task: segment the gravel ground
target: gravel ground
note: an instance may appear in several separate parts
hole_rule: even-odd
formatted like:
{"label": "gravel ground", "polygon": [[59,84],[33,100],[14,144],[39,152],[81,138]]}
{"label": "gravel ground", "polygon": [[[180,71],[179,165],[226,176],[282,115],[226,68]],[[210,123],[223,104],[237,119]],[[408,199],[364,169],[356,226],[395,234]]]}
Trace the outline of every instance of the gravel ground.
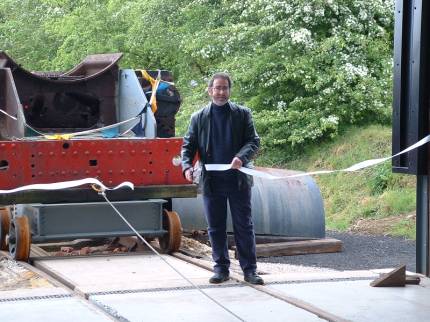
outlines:
{"label": "gravel ground", "polygon": [[343,251],[339,253],[313,254],[290,256],[263,258],[258,259],[258,263],[279,263],[312,267],[317,267],[342,271],[347,270],[358,270],[375,269],[396,267],[405,264],[407,270],[415,272],[416,268],[415,257],[416,252],[415,245],[415,241],[407,240],[402,238],[383,236],[364,235],[349,233],[343,233],[328,231],[326,237],[336,238],[343,242]]}

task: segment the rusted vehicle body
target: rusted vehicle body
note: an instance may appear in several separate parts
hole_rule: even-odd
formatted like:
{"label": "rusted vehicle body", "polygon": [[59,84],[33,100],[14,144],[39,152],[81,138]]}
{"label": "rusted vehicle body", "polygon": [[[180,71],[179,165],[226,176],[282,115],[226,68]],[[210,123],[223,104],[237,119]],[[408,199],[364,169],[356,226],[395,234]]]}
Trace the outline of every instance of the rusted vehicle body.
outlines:
{"label": "rusted vehicle body", "polygon": [[[68,181],[95,177],[107,186],[114,186],[127,180],[135,185],[135,191],[120,190],[109,192],[109,198],[122,207],[131,207],[137,229],[143,233],[164,240],[165,251],[175,251],[179,246],[181,228],[178,215],[171,210],[171,198],[196,197],[196,187],[186,182],[176,161],[179,155],[182,139],[174,137],[174,116],[179,109],[180,97],[172,82],[172,75],[166,71],[138,71],[127,69],[120,69],[118,64],[121,54],[101,54],[89,56],[68,72],[31,72],[24,69],[5,53],[0,51],[0,190],[8,190],[27,185]],[[134,234],[114,218],[115,214],[104,217],[100,214],[106,212],[100,196],[88,185],[64,190],[50,191],[30,191],[0,194],[0,204],[6,207],[1,213],[0,240],[3,249],[7,248],[15,258],[24,260],[28,258],[31,240],[41,241]],[[80,210],[77,214],[68,216],[52,215],[52,210],[64,211],[63,203]],[[153,109],[149,101],[152,89],[157,91],[157,110]],[[158,82],[157,87],[149,86],[149,80]],[[109,222],[100,230],[100,221]],[[86,219],[96,213],[94,221]],[[138,216],[141,206],[145,211]],[[91,203],[90,212],[85,210]],[[75,228],[63,230],[71,225]]]}

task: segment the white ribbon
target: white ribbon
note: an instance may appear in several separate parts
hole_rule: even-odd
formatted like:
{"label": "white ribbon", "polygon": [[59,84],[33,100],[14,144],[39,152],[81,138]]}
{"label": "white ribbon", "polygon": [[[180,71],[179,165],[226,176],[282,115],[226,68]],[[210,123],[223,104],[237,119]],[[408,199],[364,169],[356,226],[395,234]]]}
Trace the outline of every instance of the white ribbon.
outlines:
{"label": "white ribbon", "polygon": [[[96,128],[94,129],[77,132],[69,133],[63,133],[61,134],[72,136],[79,136],[86,135],[98,132],[102,132],[101,131],[110,129],[118,127],[123,124],[126,123],[133,121],[140,118],[142,116],[138,115],[137,116],[109,125],[102,127]],[[43,134],[46,135],[51,135],[49,134]]]}
{"label": "white ribbon", "polygon": [[57,190],[70,188],[79,186],[87,184],[94,184],[98,186],[102,191],[109,190],[115,190],[119,189],[123,187],[127,187],[134,190],[134,186],[133,183],[127,181],[120,184],[112,188],[106,187],[102,182],[95,178],[86,178],[84,179],[61,182],[52,183],[44,184],[36,184],[28,185],[9,190],[0,190],[0,194],[8,194],[22,191],[33,190]]}
{"label": "white ribbon", "polygon": [[[249,175],[266,179],[276,179],[293,178],[312,175],[325,174],[337,172],[353,172],[359,170],[382,163],[386,161],[415,149],[429,142],[430,140],[430,135],[428,135],[422,139],[409,147],[405,149],[394,155],[388,157],[375,159],[366,160],[355,164],[347,168],[338,170],[322,170],[291,175],[285,176],[276,176],[257,170],[244,167],[239,168],[238,170]],[[205,167],[207,171],[225,171],[231,169],[231,164],[206,164]]]}
{"label": "white ribbon", "polygon": [[16,121],[17,119],[17,118],[11,115],[2,109],[0,109],[0,112],[7,116]]}

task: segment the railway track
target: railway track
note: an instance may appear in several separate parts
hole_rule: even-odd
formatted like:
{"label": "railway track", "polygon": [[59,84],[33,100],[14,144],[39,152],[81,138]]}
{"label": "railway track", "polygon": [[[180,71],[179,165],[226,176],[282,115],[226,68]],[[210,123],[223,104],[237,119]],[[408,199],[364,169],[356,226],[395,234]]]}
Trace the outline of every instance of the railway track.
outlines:
{"label": "railway track", "polygon": [[[0,321],[37,321],[36,317],[41,317],[40,321],[76,321],[77,316],[79,321],[202,321],[238,321],[239,319],[206,298],[155,255],[149,252],[103,255],[58,257],[50,256],[42,249],[33,244],[29,263],[19,263],[27,270],[46,280],[45,287],[11,291],[2,296],[0,291]],[[346,321],[313,305],[297,299],[272,287],[279,282],[273,281],[265,286],[255,286],[243,282],[242,276],[232,273],[230,281],[221,285],[208,285],[208,280],[212,273],[209,263],[178,253],[170,255],[162,255],[165,259],[207,294],[244,321]],[[70,312],[68,316],[61,312]],[[9,256],[3,251],[2,256]]]}

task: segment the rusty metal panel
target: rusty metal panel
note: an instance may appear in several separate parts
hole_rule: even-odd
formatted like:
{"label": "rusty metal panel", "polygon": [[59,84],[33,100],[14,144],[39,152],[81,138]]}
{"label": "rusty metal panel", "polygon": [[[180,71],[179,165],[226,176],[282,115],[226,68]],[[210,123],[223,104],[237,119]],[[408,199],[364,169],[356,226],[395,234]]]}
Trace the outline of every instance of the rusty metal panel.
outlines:
{"label": "rusty metal panel", "polygon": [[90,55],[85,58],[77,65],[67,72],[56,72],[52,71],[48,72],[34,72],[28,71],[23,68],[4,52],[0,50],[0,68],[9,68],[14,71],[19,70],[29,75],[29,76],[44,79],[48,79],[55,82],[66,82],[64,83],[78,82],[85,80],[87,81],[104,73],[109,72],[110,69],[118,63],[122,56],[122,53],[102,54],[98,54]]}
{"label": "rusty metal panel", "polygon": [[87,80],[91,78],[96,77],[112,68],[112,67],[118,63],[122,56],[122,53],[112,53],[110,54],[96,54],[88,56],[71,70],[62,74],[61,77],[81,77]]}
{"label": "rusty metal panel", "polygon": [[14,120],[7,116],[3,114],[0,115],[0,137],[3,138],[13,137],[18,138],[22,138],[24,135],[24,127],[22,117],[22,112],[20,115],[19,111],[21,108],[17,91],[14,84],[12,75],[10,69],[0,69],[0,109],[15,117],[17,117],[18,121]]}
{"label": "rusty metal panel", "polygon": [[117,63],[122,54],[102,54],[89,56],[69,72],[50,77],[45,74],[29,72],[21,67],[3,52],[0,52],[0,61],[2,66],[12,72],[12,82],[16,89],[27,123],[37,129],[47,132],[68,132],[100,127],[116,123],[116,105],[117,85],[119,68]]}
{"label": "rusty metal panel", "polygon": [[182,138],[171,138],[169,139],[111,139],[69,140],[65,141],[55,140],[25,141],[0,141],[0,189],[10,189],[25,185],[39,183],[47,183],[80,179],[90,177],[97,178],[110,187],[125,181],[133,182],[137,186],[160,185],[176,185],[187,184],[180,167],[173,164],[172,159],[179,156],[182,143]]}

